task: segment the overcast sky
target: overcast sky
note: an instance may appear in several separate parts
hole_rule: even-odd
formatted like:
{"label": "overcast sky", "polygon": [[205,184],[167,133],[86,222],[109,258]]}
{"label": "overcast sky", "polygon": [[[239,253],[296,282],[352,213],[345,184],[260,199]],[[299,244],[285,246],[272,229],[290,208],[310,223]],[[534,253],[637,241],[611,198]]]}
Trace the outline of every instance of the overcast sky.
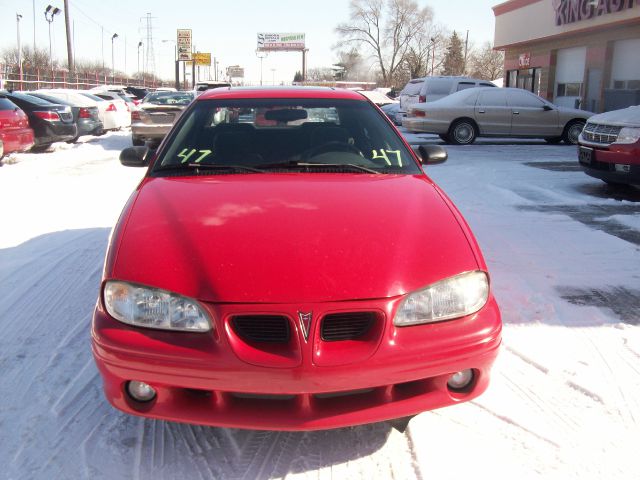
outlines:
{"label": "overcast sky", "polygon": [[[70,16],[74,24],[76,58],[102,61],[104,52],[105,66],[111,67],[111,38],[114,32],[119,34],[114,43],[115,67],[130,73],[137,71],[137,46],[139,41],[146,43],[146,14],[151,12],[156,69],[163,78],[173,78],[174,42],[177,28],[192,28],[193,42],[199,51],[210,52],[221,62],[219,68],[225,69],[230,64],[244,67],[247,81],[260,81],[260,61],[255,55],[257,32],[305,32],[308,51],[308,68],[329,66],[337,60],[333,46],[338,41],[333,29],[338,23],[348,20],[348,0],[325,0],[318,2],[303,0],[254,1],[242,0],[225,1],[113,0],[107,1],[85,0],[70,0]],[[468,29],[470,41],[478,45],[493,40],[494,18],[491,7],[501,2],[497,0],[418,0],[419,5],[428,5],[433,8],[436,21],[464,35]],[[0,49],[17,44],[15,13],[22,14],[21,35],[23,44],[34,45],[34,4],[35,8],[35,40],[38,47],[49,49],[48,25],[43,14],[48,4],[63,9],[63,0],[0,0],[4,20],[0,35]],[[296,70],[301,70],[301,54],[292,52],[271,54],[263,60],[263,82],[291,81]],[[66,62],[65,32],[63,15],[58,15],[52,25],[53,56]]]}

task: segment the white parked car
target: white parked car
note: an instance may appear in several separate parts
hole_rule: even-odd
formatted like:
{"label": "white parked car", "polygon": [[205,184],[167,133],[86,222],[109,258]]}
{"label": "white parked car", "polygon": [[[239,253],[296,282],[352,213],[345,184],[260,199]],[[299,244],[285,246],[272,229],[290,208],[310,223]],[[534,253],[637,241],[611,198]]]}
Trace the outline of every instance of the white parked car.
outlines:
{"label": "white parked car", "polygon": [[91,92],[96,96],[108,101],[114,105],[119,115],[119,120],[121,127],[129,127],[131,124],[131,110],[136,107],[133,103],[129,104],[122,96],[115,92],[104,90],[106,91],[97,91]]}
{"label": "white parked car", "polygon": [[99,110],[99,116],[102,121],[104,126],[104,130],[115,130],[126,126],[126,119],[114,102],[108,101],[104,99],[86,91],[78,91],[78,94],[95,102]]}

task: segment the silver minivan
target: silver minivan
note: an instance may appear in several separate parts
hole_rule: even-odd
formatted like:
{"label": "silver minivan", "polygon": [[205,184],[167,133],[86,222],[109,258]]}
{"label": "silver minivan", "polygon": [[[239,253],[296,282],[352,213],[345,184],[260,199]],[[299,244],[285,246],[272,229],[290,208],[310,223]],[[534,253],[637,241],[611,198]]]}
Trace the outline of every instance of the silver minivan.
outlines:
{"label": "silver minivan", "polygon": [[404,118],[411,107],[417,103],[424,103],[438,100],[451,94],[468,88],[481,87],[497,87],[490,81],[461,76],[430,76],[410,80],[400,93],[399,117]]}

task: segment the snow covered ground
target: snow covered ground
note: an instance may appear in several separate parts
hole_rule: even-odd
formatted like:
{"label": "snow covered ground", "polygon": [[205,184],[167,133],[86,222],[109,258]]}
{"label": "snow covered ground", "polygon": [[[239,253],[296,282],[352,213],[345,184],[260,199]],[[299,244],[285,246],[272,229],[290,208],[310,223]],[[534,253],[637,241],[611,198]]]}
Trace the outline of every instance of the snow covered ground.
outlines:
{"label": "snow covered ground", "polygon": [[[117,160],[120,149],[130,144],[130,133],[121,131],[73,145],[57,144],[51,153],[15,155],[16,163],[0,167],[0,453],[1,477],[10,479],[145,478],[317,478],[385,478],[633,479],[640,475],[640,189],[613,190],[577,170],[575,148],[534,142],[482,141],[467,147],[448,147],[450,161],[427,170],[454,200],[474,230],[488,263],[505,324],[503,345],[489,390],[476,401],[418,415],[404,435],[383,424],[312,433],[259,432],[199,427],[131,417],[112,409],[102,396],[100,379],[90,354],[89,327],[110,228],[144,171],[121,166]],[[414,142],[437,143],[431,136],[409,136]]]}

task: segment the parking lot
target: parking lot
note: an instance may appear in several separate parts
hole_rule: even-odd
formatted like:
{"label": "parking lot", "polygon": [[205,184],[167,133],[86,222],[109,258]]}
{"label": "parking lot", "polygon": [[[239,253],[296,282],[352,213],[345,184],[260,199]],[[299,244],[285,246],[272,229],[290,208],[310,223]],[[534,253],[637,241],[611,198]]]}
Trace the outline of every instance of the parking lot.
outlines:
{"label": "parking lot", "polygon": [[[532,141],[481,139],[471,146],[447,146],[449,161],[426,170],[456,204],[472,228],[486,258],[504,322],[503,344],[488,392],[471,402],[417,416],[403,435],[384,424],[310,433],[262,432],[201,427],[130,417],[111,408],[102,396],[100,379],[90,352],[89,327],[111,226],[144,172],[119,165],[118,152],[131,143],[127,130],[68,144],[57,144],[46,154],[16,154],[0,170],[0,322],[4,333],[0,338],[0,458],[6,478],[421,478],[493,477],[497,478],[628,479],[638,474],[637,450],[640,435],[640,188],[612,188],[584,174],[578,167],[575,147]],[[443,144],[435,135],[406,135],[412,144]]]}

